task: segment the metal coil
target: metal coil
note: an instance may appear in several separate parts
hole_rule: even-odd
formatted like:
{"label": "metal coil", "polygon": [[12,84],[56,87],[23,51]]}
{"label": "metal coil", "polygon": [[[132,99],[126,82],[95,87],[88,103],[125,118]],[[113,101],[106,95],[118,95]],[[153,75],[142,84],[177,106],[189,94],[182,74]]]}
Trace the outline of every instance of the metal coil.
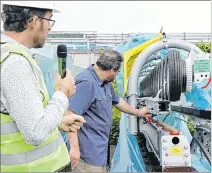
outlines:
{"label": "metal coil", "polygon": [[167,57],[166,57],[158,64],[156,66],[141,82],[140,85],[140,97],[155,97],[160,89],[162,89],[159,96],[163,99],[166,100],[172,101],[176,101],[180,100],[181,93],[185,92],[186,90],[186,84],[187,80],[186,71],[186,65],[185,61],[180,58],[180,52],[177,50],[170,50],[168,53]]}

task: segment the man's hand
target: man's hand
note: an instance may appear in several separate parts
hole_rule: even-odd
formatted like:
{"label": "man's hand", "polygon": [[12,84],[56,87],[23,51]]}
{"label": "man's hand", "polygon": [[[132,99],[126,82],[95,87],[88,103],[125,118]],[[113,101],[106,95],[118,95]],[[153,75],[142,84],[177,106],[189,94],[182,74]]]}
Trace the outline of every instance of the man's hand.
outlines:
{"label": "man's hand", "polygon": [[144,117],[148,118],[152,116],[150,113],[149,109],[146,107],[141,108],[143,109],[138,109],[138,116],[140,117]]}
{"label": "man's hand", "polygon": [[70,153],[71,164],[73,169],[76,168],[77,165],[80,159],[80,151],[79,147],[74,147],[72,146],[69,155]]}
{"label": "man's hand", "polygon": [[83,117],[72,113],[73,114],[65,114],[63,117],[61,124],[59,126],[60,129],[66,132],[75,132],[80,129],[80,128],[83,124],[84,123],[86,122]]}
{"label": "man's hand", "polygon": [[69,98],[75,94],[76,92],[75,80],[74,79],[72,75],[70,70],[68,68],[66,71],[66,76],[63,80],[61,77],[62,76],[57,73],[56,78],[55,87],[55,91],[60,91],[62,92]]}
{"label": "man's hand", "polygon": [[122,112],[123,112],[136,116],[143,117],[147,117],[145,118],[151,117],[151,115],[147,107],[145,107],[141,109],[136,109],[127,103],[124,99],[120,98],[120,100],[118,104],[119,105],[114,105],[116,108]]}

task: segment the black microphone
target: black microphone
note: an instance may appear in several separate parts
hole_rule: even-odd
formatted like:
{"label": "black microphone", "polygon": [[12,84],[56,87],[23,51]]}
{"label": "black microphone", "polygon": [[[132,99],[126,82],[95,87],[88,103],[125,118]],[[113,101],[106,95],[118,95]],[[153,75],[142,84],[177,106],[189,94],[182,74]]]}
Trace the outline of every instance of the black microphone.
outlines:
{"label": "black microphone", "polygon": [[58,71],[62,78],[64,78],[66,75],[66,68],[67,52],[67,46],[62,44],[60,44],[60,46],[59,44],[57,48],[58,64]]}

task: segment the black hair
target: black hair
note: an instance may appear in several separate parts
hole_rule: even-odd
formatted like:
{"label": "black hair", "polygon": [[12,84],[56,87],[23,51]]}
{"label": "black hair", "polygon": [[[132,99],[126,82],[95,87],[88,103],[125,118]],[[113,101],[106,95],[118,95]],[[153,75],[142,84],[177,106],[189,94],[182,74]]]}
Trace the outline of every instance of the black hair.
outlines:
{"label": "black hair", "polygon": [[33,16],[38,15],[41,17],[43,17],[46,13],[48,11],[52,11],[48,9],[43,9],[27,7],[23,7],[11,5],[3,5],[3,10],[2,15],[6,15],[6,21],[2,21],[5,23],[3,25],[4,31],[10,31],[21,32],[25,30],[26,29],[26,25],[27,23]]}
{"label": "black hair", "polygon": [[123,61],[123,56],[118,52],[114,50],[107,50],[102,53],[104,54],[101,54],[96,63],[99,68],[105,71],[108,70],[114,69],[112,70],[117,71],[120,69],[121,65],[121,64]]}

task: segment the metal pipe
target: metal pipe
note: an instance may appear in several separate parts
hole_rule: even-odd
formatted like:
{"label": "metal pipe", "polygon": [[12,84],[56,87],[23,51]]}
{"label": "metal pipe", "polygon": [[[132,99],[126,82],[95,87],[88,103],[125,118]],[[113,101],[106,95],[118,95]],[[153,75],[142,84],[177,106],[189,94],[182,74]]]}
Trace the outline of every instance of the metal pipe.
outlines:
{"label": "metal pipe", "polygon": [[[160,60],[152,60],[151,62],[145,63],[146,64],[142,67],[141,71],[147,68],[147,67],[151,67],[155,66],[160,62],[162,61]],[[153,62],[152,63],[152,61],[153,61]]]}
{"label": "metal pipe", "polygon": [[149,67],[155,66],[156,65],[152,63],[148,63],[146,64],[142,67],[141,71]]}
{"label": "metal pipe", "polygon": [[144,64],[146,64],[152,61],[153,60],[157,60],[162,59],[162,56],[160,55],[154,55],[148,58],[147,59]]}
{"label": "metal pipe", "polygon": [[148,72],[146,73],[141,73],[140,76],[145,76],[150,73]]}
{"label": "metal pipe", "polygon": [[[162,49],[173,48],[183,49],[184,50],[190,52],[192,49],[198,52],[198,53],[202,53],[201,49],[196,46],[195,45],[182,40],[178,40],[168,39],[165,41],[160,41],[151,45],[146,49],[140,53],[133,64],[130,75],[128,83],[129,84],[128,89],[128,95],[129,95],[128,99],[128,103],[134,107],[137,107],[137,95],[138,85],[134,83],[137,82],[139,79],[140,70],[144,64],[147,58]],[[129,118],[129,133],[136,135],[137,133],[137,117],[131,116]]]}
{"label": "metal pipe", "polygon": [[140,72],[140,74],[148,72],[151,72],[155,67],[155,65],[151,67],[148,67],[144,69]]}

